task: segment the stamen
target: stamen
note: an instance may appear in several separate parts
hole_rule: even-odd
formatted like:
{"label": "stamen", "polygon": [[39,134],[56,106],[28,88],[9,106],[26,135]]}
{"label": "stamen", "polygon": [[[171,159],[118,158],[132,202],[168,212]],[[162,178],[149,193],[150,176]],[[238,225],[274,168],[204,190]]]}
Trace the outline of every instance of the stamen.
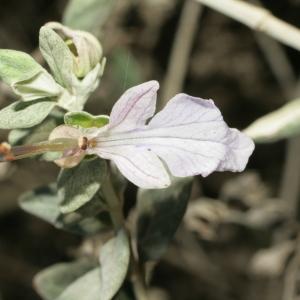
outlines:
{"label": "stamen", "polygon": [[80,149],[85,151],[85,149],[86,151],[89,145],[89,142],[87,138],[88,137],[80,137],[78,141],[78,145]]}

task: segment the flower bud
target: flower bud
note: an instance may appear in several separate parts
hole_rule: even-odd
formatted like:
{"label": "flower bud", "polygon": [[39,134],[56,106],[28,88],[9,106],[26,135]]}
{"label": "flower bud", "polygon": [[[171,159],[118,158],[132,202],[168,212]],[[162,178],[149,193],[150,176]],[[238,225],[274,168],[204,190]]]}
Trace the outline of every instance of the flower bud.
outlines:
{"label": "flower bud", "polygon": [[59,23],[55,22],[50,22],[45,25],[52,29],[64,40],[66,44],[69,48],[73,56],[74,66],[74,71],[75,75],[79,78],[84,78],[89,72],[95,68],[97,64],[101,61],[103,53],[102,48],[99,42],[96,37],[89,33],[84,31],[77,30],[73,30]]}

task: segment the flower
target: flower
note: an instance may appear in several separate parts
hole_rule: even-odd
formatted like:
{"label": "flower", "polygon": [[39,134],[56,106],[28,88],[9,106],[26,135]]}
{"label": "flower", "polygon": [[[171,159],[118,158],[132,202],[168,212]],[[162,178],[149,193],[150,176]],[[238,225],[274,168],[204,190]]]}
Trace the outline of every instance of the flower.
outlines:
{"label": "flower", "polygon": [[[121,97],[113,107],[108,124],[100,128],[78,129],[63,125],[56,128],[52,133],[50,139],[66,137],[74,138],[77,136],[79,143],[77,149],[65,154],[57,163],[64,167],[68,167],[70,162],[70,153],[76,153],[75,158],[77,164],[85,154],[95,154],[104,159],[112,160],[126,178],[141,188],[164,188],[170,185],[170,173],[177,177],[186,177],[196,175],[207,176],[215,171],[227,171],[239,172],[243,171],[254,148],[254,143],[250,138],[236,129],[229,128],[224,121],[220,112],[212,100],[206,100],[190,96],[186,94],[178,94],[169,101],[164,109],[153,117],[155,111],[157,92],[159,85],[157,81],[150,81],[129,89]],[[147,123],[152,116],[153,118]]]}

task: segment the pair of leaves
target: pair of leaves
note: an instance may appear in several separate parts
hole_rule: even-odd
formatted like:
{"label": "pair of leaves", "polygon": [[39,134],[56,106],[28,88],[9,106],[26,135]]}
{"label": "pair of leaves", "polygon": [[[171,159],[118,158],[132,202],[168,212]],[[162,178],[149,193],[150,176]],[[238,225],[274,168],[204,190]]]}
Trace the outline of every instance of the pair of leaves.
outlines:
{"label": "pair of leaves", "polygon": [[140,189],[138,193],[137,202],[138,217],[137,224],[137,242],[139,257],[141,261],[157,260],[163,255],[180,224],[186,210],[191,190],[193,177],[189,177],[185,178],[179,178],[173,179],[172,183],[167,189],[149,190]]}
{"label": "pair of leaves", "polygon": [[0,129],[6,129],[27,128],[32,127],[42,122],[49,114],[55,106],[56,104],[53,97],[58,96],[61,92],[60,88],[54,81],[50,74],[37,63],[33,58],[26,54],[18,51],[8,50],[0,50],[0,78],[6,83],[11,85],[16,94],[21,95],[24,101],[18,101],[11,104],[0,111]]}
{"label": "pair of leaves", "polygon": [[[40,29],[40,49],[53,74],[54,78],[28,54],[19,51],[0,49],[0,78],[5,82],[11,86],[15,93],[21,97],[22,101],[18,101],[1,110],[0,113],[0,128],[5,129],[27,128],[32,127],[42,122],[52,110],[56,104],[57,105],[69,111],[81,111],[90,95],[98,86],[100,77],[103,73],[105,64],[105,58],[97,63],[87,74],[84,78],[78,79],[74,73],[74,56],[63,39],[53,30],[49,27],[45,26]],[[98,41],[92,37],[96,42]]]}
{"label": "pair of leaves", "polygon": [[64,263],[55,265],[39,273],[34,280],[37,291],[45,300],[71,300],[75,299],[96,300],[109,300],[113,298],[121,287],[125,279],[129,265],[130,255],[130,251],[128,237],[124,230],[120,230],[114,238],[110,240],[101,248],[99,257],[100,263],[100,267],[93,262],[85,260],[72,263]]}
{"label": "pair of leaves", "polygon": [[79,79],[75,76],[74,60],[78,59],[83,60],[90,54],[86,53],[84,57],[79,57],[75,59],[71,51],[63,39],[52,29],[45,26],[40,29],[40,49],[48,64],[55,78],[60,85],[65,88],[63,93],[58,99],[58,105],[69,111],[81,111],[92,92],[98,87],[100,78],[103,74],[106,61],[104,58],[95,65],[83,78]]}
{"label": "pair of leaves", "polygon": [[43,121],[52,110],[56,104],[54,98],[60,95],[62,90],[49,73],[36,62],[32,57],[25,53],[18,51],[0,49],[0,77],[3,81],[12,86],[15,93],[21,96],[23,101],[18,101],[6,107],[0,111],[0,128],[4,129],[27,128],[34,126]]}

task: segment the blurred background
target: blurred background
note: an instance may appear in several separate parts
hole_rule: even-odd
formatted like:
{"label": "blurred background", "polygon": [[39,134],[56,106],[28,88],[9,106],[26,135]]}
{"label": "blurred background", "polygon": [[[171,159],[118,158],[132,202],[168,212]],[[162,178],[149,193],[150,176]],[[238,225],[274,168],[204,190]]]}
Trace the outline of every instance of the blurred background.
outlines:
{"label": "blurred background", "polygon": [[[99,31],[93,28],[101,41],[107,61],[107,66],[100,86],[86,106],[86,110],[94,114],[109,113],[111,107],[127,87],[154,78],[161,83],[160,98],[160,108],[174,94],[182,91],[198,97],[214,99],[229,126],[244,129],[259,117],[280,107],[289,100],[297,97],[300,55],[296,50],[280,45],[225,16],[191,1],[161,0],[118,0]],[[299,201],[298,184],[300,166],[299,157],[300,146],[296,139],[290,142],[284,141],[268,144],[257,145],[246,171],[241,174],[217,173],[205,178],[196,178],[190,203],[184,220],[168,252],[154,270],[152,282],[153,299],[196,300],[298,299],[300,246],[298,205]],[[22,211],[18,206],[18,197],[23,192],[54,181],[59,171],[55,164],[29,159],[17,163],[0,165],[0,300],[31,300],[40,299],[32,287],[32,277],[40,270],[56,262],[72,260],[82,242],[82,238],[64,232]],[[49,0],[6,1],[0,0],[0,47],[24,51],[34,56],[38,61],[42,61],[38,49],[38,38],[39,28],[48,21],[61,21],[68,1],[64,0]],[[261,2],[276,16],[296,26],[300,27],[300,0],[278,0]],[[9,88],[0,82],[0,108],[6,106],[15,99]],[[129,185],[126,195],[130,199],[136,192],[133,186]],[[0,141],[7,140],[7,132],[0,131]]]}

